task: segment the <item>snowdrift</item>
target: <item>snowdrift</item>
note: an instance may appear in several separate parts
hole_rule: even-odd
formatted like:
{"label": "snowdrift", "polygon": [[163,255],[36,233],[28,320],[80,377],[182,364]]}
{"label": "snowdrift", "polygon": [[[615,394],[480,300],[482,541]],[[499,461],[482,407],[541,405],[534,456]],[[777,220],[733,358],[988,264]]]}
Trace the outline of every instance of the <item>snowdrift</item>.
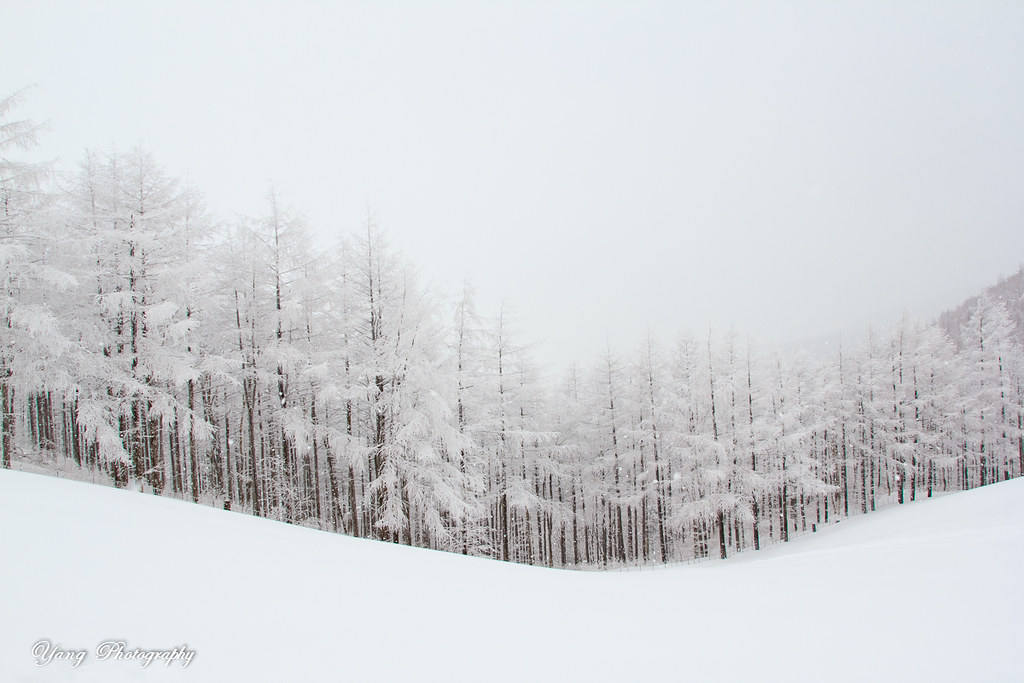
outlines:
{"label": "snowdrift", "polygon": [[[0,492],[0,681],[215,681],[219,682],[378,681],[1024,681],[1021,657],[1024,548],[1024,479],[857,517],[783,546],[697,566],[626,572],[570,572],[518,566],[343,537],[152,496],[18,472],[1,471]],[[36,662],[45,651],[82,651],[81,662],[56,656],[41,667]],[[100,659],[102,643],[121,643],[120,655]],[[186,667],[181,652],[194,652]]]}

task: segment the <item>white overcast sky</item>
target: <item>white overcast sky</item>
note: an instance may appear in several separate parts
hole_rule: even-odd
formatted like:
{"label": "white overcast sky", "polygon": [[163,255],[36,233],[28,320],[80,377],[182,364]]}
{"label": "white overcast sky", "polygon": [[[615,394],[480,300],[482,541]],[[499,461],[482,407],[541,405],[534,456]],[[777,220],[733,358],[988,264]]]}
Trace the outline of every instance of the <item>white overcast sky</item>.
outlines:
{"label": "white overcast sky", "polygon": [[667,341],[680,330],[735,329],[764,343],[787,344],[887,320],[907,308],[926,317],[954,304],[1024,263],[1024,2],[247,2],[72,2],[0,0],[0,92],[38,84],[21,114],[52,123],[40,153],[73,167],[85,147],[125,149],[141,141],[172,174],[189,175],[221,214],[259,213],[270,180],[304,211],[319,234],[361,229],[370,205],[396,246],[419,266],[425,279],[452,293],[467,276],[476,284],[483,313],[507,299],[541,360],[557,364],[596,357],[606,343],[626,352],[651,329]]}

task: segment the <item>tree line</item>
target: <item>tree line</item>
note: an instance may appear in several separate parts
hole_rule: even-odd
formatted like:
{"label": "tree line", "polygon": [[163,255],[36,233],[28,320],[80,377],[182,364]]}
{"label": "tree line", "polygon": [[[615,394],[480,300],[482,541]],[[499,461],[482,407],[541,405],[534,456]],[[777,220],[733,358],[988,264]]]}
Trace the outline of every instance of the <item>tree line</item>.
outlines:
{"label": "tree line", "polygon": [[1001,299],[984,294],[952,325],[904,320],[824,359],[760,349],[733,333],[682,336],[666,347],[650,337],[626,355],[609,350],[595,363],[572,367],[555,382],[541,378],[504,310],[479,315],[470,286],[449,302],[421,286],[412,265],[391,248],[372,218],[327,250],[315,250],[304,219],[271,190],[260,214],[227,222],[210,217],[196,188],[168,175],[146,151],[86,152],[76,171],[63,173],[18,159],[33,146],[40,127],[10,118],[16,95],[0,102],[0,276],[3,288],[0,384],[3,468],[17,459],[99,473],[115,484],[360,537],[554,567],[595,567],[677,562],[759,548],[852,515],[1019,476],[1024,469],[1024,355],[1021,332]]}

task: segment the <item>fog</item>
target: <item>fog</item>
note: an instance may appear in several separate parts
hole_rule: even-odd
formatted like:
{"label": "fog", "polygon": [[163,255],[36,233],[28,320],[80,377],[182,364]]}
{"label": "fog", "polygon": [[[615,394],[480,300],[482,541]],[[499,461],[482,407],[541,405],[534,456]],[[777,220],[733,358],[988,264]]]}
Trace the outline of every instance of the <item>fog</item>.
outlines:
{"label": "fog", "polygon": [[953,305],[1024,263],[1024,4],[1016,2],[652,3],[197,3],[43,3],[5,0],[1,9],[0,93],[36,84],[20,114],[51,123],[37,154],[72,169],[86,147],[123,149],[140,142],[171,172],[204,189],[210,209],[225,217],[260,212],[270,182],[303,211],[324,246],[340,231],[361,230],[369,213],[387,229],[390,241],[419,266],[425,280],[450,293],[473,281],[482,313],[496,313],[504,301],[541,362],[557,366],[594,357],[608,345],[626,351],[651,331],[668,342],[678,331],[734,328],[767,344],[792,344],[884,324],[907,309],[925,318]]}

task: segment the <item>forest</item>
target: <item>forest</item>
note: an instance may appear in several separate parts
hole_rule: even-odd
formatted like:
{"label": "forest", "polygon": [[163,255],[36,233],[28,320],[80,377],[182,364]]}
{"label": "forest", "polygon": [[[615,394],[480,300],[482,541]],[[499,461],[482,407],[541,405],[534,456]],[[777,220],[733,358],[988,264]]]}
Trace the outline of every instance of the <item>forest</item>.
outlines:
{"label": "forest", "polygon": [[28,161],[42,127],[15,117],[20,93],[0,101],[0,270],[3,324],[0,345],[3,468],[23,463],[88,472],[112,484],[353,536],[548,567],[597,568],[684,562],[762,548],[853,515],[1020,476],[1024,468],[1024,397],[1023,270],[934,322],[905,317],[885,329],[868,330],[863,340],[816,355],[766,349],[730,330],[643,341],[552,377],[542,377],[506,310],[478,312],[471,285],[450,301],[421,284],[414,265],[391,246],[373,216],[325,250],[316,245],[301,213],[271,189],[259,213],[223,221],[205,210],[200,189],[168,174],[146,150],[86,151],[76,169],[64,170]]}

